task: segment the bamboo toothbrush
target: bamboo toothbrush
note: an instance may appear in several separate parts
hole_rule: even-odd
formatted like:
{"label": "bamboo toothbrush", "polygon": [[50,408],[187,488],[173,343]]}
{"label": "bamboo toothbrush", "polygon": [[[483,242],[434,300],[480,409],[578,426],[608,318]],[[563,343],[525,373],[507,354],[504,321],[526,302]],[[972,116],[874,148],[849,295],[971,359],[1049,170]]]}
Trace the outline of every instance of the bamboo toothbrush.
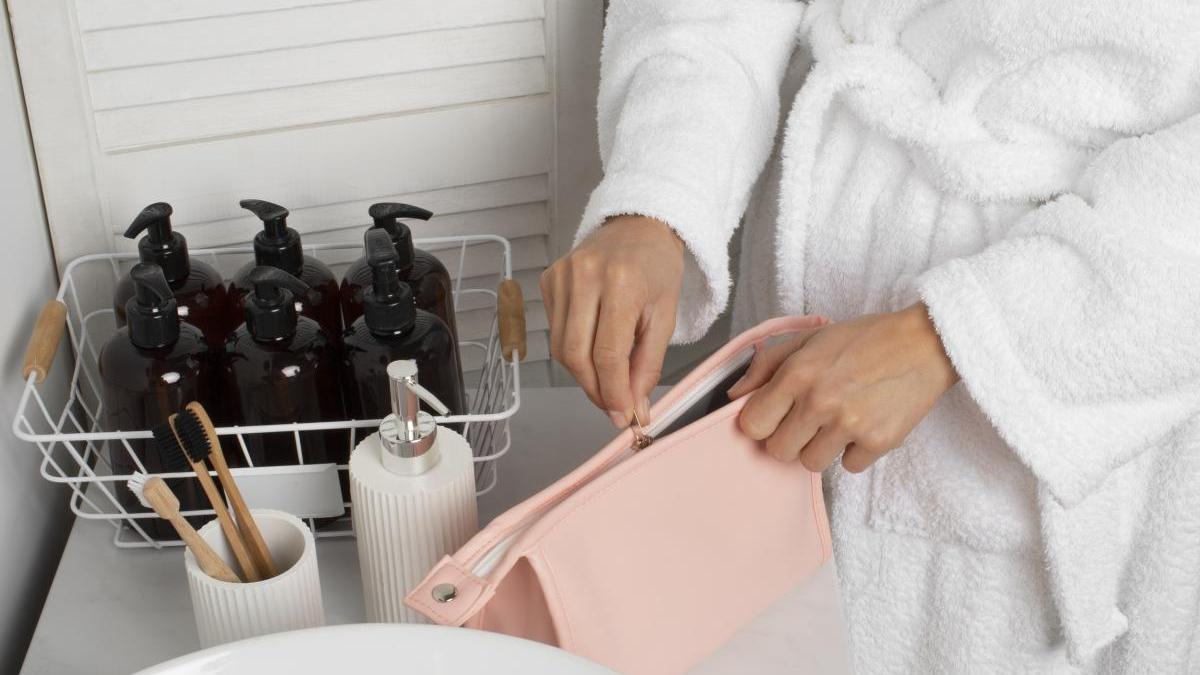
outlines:
{"label": "bamboo toothbrush", "polygon": [[228,467],[211,419],[201,404],[191,401],[175,419],[176,430],[185,450],[190,458],[199,461],[206,457],[215,470],[236,517],[238,525],[262,578],[270,578],[278,574],[277,567]]}
{"label": "bamboo toothbrush", "polygon": [[246,581],[259,581],[261,578],[249,554],[236,524],[229,514],[223,498],[215,485],[207,467],[201,462],[193,461],[179,440],[174,424],[178,416],[173,414],[166,423],[155,427],[152,431],[165,465],[172,469],[190,467],[195,473],[206,496],[211,504],[232,553]]}
{"label": "bamboo toothbrush", "polygon": [[180,503],[176,496],[161,478],[148,476],[136,471],[127,483],[128,488],[133,492],[143,506],[151,509],[161,517],[169,521],[193,554],[202,571],[209,576],[222,581],[236,583],[241,582],[236,574],[216,553],[180,513]]}

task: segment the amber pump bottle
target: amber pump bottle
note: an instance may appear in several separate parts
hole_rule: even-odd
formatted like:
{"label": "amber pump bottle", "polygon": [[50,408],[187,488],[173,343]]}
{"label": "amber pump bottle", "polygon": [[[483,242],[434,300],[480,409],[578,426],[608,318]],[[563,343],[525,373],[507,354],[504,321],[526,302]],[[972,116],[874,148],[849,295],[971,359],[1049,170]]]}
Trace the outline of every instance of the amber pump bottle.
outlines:
{"label": "amber pump bottle", "polygon": [[386,232],[373,228],[365,234],[368,268],[372,274],[372,284],[366,288],[363,299],[365,312],[347,329],[343,341],[343,384],[348,415],[356,420],[382,418],[391,412],[391,396],[387,371],[389,363],[399,360],[413,360],[419,373],[419,383],[445,404],[453,415],[466,413],[466,402],[458,348],[447,326],[440,318],[415,306],[410,288],[399,280],[397,273],[398,257]]}
{"label": "amber pump bottle", "polygon": [[[99,355],[99,371],[103,385],[104,425],[107,431],[144,431],[163,423],[190,401],[197,400],[209,406],[213,392],[212,357],[200,329],[181,320],[177,300],[161,268],[151,263],[139,263],[129,272],[134,295],[126,303],[127,324],[103,345]],[[136,460],[122,442],[109,442],[109,457],[114,475],[129,474],[135,471],[161,472],[174,469],[163,458],[151,439],[128,441]],[[179,499],[183,511],[209,508],[196,480],[170,478],[167,482]],[[155,539],[176,539],[177,535],[169,524],[157,519],[138,519],[138,523]],[[147,511],[129,490],[110,488],[115,491],[122,507],[130,513]]]}
{"label": "amber pump bottle", "polygon": [[[433,215],[430,211],[409,204],[385,202],[372,205],[368,212],[374,223],[370,229],[380,229],[388,234],[398,254],[398,275],[411,289],[417,307],[434,314],[446,323],[456,340],[458,336],[456,324],[451,278],[446,268],[436,256],[415,248],[411,230],[400,218],[430,219]],[[363,291],[370,286],[372,277],[367,254],[350,265],[343,279],[340,291],[345,325],[350,326],[363,312]]]}
{"label": "amber pump bottle", "polygon": [[[160,267],[171,289],[181,316],[203,333],[207,344],[215,349],[220,349],[231,326],[229,319],[231,307],[226,287],[219,272],[208,263],[190,258],[185,236],[172,230],[171,218],[173,210],[169,203],[159,202],[145,207],[124,232],[124,237],[132,239],[146,232],[137,244],[141,263],[152,263]],[[126,303],[135,295],[134,282],[130,275],[126,275],[118,281],[114,294],[113,303],[118,328],[126,326]]]}
{"label": "amber pump bottle", "polygon": [[[251,289],[245,300],[245,322],[236,329],[227,341],[221,369],[222,390],[226,396],[230,413],[243,425],[269,425],[340,420],[344,418],[337,371],[336,349],[328,334],[316,321],[298,314],[295,299],[309,291],[306,283],[276,267],[258,266],[244,276]],[[250,457],[256,466],[294,464],[300,459],[292,433],[246,434],[245,440]],[[349,454],[348,438],[341,431],[305,431],[300,433],[303,463],[346,462]]]}
{"label": "amber pump bottle", "polygon": [[254,236],[253,244],[255,260],[239,270],[229,285],[237,318],[233,323],[238,324],[252,288],[249,276],[257,266],[267,266],[279,269],[304,282],[308,290],[295,293],[301,305],[300,313],[316,322],[327,331],[330,338],[336,341],[340,336],[342,328],[337,279],[326,265],[313,257],[304,254],[300,234],[295,230],[287,226],[288,210],[280,205],[258,199],[250,199],[239,202],[241,206],[255,214],[263,222],[263,229]]}

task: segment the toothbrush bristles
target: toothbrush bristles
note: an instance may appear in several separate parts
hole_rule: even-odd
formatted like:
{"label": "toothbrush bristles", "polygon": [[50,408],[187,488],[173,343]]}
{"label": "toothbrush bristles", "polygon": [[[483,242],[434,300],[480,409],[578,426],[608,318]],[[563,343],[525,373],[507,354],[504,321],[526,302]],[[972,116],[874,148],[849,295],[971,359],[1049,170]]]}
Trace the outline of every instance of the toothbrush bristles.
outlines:
{"label": "toothbrush bristles", "polygon": [[159,452],[164,470],[169,472],[184,471],[190,470],[189,463],[183,447],[172,428],[170,421],[156,426],[151,429],[152,434]]}
{"label": "toothbrush bristles", "polygon": [[131,477],[127,482],[127,487],[137,498],[142,505],[147,508],[153,508],[145,496],[145,484],[149,480],[149,476],[140,472],[134,472]]}
{"label": "toothbrush bristles", "polygon": [[176,415],[174,423],[176,433],[184,451],[192,462],[201,462],[211,454],[213,450],[204,425],[194,412],[188,408]]}

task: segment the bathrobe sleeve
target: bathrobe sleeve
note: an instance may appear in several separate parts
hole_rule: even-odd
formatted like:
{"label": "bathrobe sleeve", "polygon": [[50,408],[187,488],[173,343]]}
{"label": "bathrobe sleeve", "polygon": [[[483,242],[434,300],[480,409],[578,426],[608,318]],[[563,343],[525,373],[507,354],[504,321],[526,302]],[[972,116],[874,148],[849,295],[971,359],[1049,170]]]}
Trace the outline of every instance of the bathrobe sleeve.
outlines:
{"label": "bathrobe sleeve", "polygon": [[926,272],[918,281],[919,292],[966,387],[1002,436],[1055,499],[1068,509],[1086,499],[1116,469],[1200,413],[1200,115],[1158,132],[1113,143],[1092,162],[1076,193],[1064,195],[1028,214],[1003,238],[975,256],[953,260]]}
{"label": "bathrobe sleeve", "polygon": [[609,10],[604,41],[598,111],[600,146],[605,175],[588,202],[576,240],[580,241],[613,215],[638,214],[656,218],[670,224],[690,250],[673,342],[688,342],[700,339],[728,303],[730,284],[728,244],[746,206],[754,183],[772,148],[780,111],[779,86],[795,45],[804,5],[793,0],[614,0]]}

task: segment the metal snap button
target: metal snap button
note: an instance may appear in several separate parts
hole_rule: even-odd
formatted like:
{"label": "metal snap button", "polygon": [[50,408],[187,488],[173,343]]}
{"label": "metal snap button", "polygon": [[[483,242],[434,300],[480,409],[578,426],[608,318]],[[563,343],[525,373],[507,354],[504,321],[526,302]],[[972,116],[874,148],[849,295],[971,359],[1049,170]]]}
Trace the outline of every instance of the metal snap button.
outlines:
{"label": "metal snap button", "polygon": [[453,601],[457,596],[457,588],[453,584],[447,583],[441,583],[432,588],[431,593],[434,600],[439,603],[448,603]]}

